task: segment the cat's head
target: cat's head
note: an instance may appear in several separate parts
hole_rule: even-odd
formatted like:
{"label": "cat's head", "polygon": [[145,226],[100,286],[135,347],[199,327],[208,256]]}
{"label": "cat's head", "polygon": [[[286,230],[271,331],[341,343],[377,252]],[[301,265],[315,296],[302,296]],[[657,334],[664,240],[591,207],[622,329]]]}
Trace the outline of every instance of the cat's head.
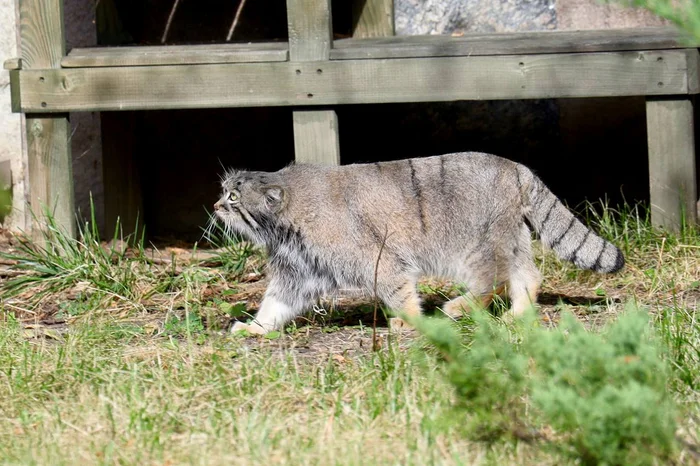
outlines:
{"label": "cat's head", "polygon": [[286,205],[286,190],[281,186],[279,174],[274,173],[239,171],[228,171],[222,179],[222,194],[219,200],[214,204],[215,215],[223,221],[226,227],[231,231],[245,235],[253,239],[259,238],[261,232],[277,223],[277,218]]}

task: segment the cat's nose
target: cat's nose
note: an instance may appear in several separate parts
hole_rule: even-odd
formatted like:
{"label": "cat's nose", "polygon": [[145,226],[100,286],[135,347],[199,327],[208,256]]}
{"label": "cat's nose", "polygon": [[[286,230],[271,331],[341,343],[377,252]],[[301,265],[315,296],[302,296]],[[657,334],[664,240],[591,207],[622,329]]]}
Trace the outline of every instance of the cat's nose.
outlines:
{"label": "cat's nose", "polygon": [[214,210],[217,211],[221,210],[221,209],[223,205],[221,201],[217,201],[214,205]]}

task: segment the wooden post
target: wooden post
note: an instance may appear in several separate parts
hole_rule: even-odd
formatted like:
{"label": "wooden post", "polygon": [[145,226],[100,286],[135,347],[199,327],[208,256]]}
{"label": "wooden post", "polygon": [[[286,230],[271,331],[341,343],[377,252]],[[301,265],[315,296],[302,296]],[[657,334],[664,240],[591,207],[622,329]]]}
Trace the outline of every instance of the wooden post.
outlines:
{"label": "wooden post", "polygon": [[[101,126],[104,196],[104,210],[105,236],[110,239],[118,225],[120,229],[119,233],[126,236],[136,232],[136,240],[140,237],[139,232],[145,224],[141,179],[141,165],[135,155],[135,133],[137,125],[137,113],[130,111],[121,112],[100,112]],[[128,43],[131,39],[128,33],[123,27],[114,0],[101,0],[96,7],[97,44],[115,47]]]}
{"label": "wooden post", "polygon": [[144,225],[144,206],[143,202],[140,164],[135,155],[135,132],[137,121],[135,112],[101,112],[103,166],[105,236],[110,239],[118,225],[120,234],[127,236],[136,232],[136,240],[140,237],[139,233]]}
{"label": "wooden post", "polygon": [[358,38],[373,37],[380,37],[393,36],[395,33],[394,20],[394,0],[355,0],[353,7],[353,36]]}
{"label": "wooden post", "polygon": [[[67,112],[60,114],[26,114],[26,125],[30,200],[30,208],[37,219],[31,224],[34,238],[40,238],[41,221],[47,208],[59,226],[72,236],[76,233],[70,141],[70,126]],[[61,0],[20,0],[20,28],[22,69],[38,69],[59,68],[61,59],[65,53],[63,14],[63,5]],[[44,82],[40,76],[39,82]]]}
{"label": "wooden post", "polygon": [[656,226],[664,227],[672,231],[678,231],[684,220],[688,225],[697,222],[696,202],[697,198],[697,186],[695,158],[693,103],[688,97],[679,96],[668,98],[647,98],[646,106],[649,159],[650,193],[652,223]]}
{"label": "wooden post", "polygon": [[[331,0],[287,0],[290,62],[304,62],[328,60],[332,43]],[[310,111],[293,111],[295,151],[296,162],[309,162],[333,165],[338,165],[340,161],[338,133],[338,124],[336,112],[332,110],[314,110]]]}

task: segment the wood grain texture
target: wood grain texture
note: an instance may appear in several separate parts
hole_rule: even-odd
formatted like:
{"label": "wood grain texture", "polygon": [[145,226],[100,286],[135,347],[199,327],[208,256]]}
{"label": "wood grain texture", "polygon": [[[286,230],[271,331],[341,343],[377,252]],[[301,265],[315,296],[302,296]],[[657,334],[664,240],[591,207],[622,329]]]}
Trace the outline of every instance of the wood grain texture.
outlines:
{"label": "wood grain texture", "polygon": [[93,67],[197,64],[232,63],[273,62],[287,61],[288,57],[288,48],[287,43],[276,43],[269,42],[257,44],[227,44],[172,46],[105,47],[85,48],[74,49],[60,61],[62,67]]}
{"label": "wood grain texture", "polygon": [[[332,41],[331,0],[287,0],[288,31],[290,60],[294,62],[315,62],[328,60]],[[312,161],[323,164],[338,165],[340,158],[339,152],[337,115],[334,110],[317,110],[313,111],[293,111],[293,125],[296,161]],[[296,89],[295,100],[314,100],[314,90],[303,90],[303,84],[307,75],[320,77],[323,73],[322,68],[310,69],[303,71],[296,66],[292,72],[287,71],[284,75],[293,77],[291,87]]]}
{"label": "wood grain texture", "polygon": [[[138,233],[146,221],[142,194],[141,169],[140,161],[135,155],[137,151],[135,145],[141,112],[100,112],[102,152],[102,169],[104,192],[104,227],[107,235],[112,235],[118,226],[124,235],[136,233],[135,238],[141,237]],[[117,17],[114,0],[102,0],[96,4],[97,32],[98,43],[108,46],[73,50],[61,63],[65,66],[68,59],[76,59],[70,65],[92,62],[96,66],[103,66],[111,61],[117,66],[131,66],[147,62],[153,65],[158,65],[169,60],[176,61],[181,58],[187,58],[187,49],[195,52],[212,51],[211,47],[158,46],[135,47],[109,46],[119,44],[128,34],[121,22],[112,22]]]}
{"label": "wood grain texture", "polygon": [[3,64],[3,68],[6,70],[18,70],[22,68],[22,59],[20,58],[11,58],[6,60],[5,60]]}
{"label": "wood grain texture", "polygon": [[[33,222],[32,231],[35,238],[39,239],[44,207],[48,208],[54,217],[56,224],[70,235],[75,235],[76,231],[75,223],[72,170],[72,161],[70,147],[70,126],[67,113],[54,115],[33,115],[26,118],[30,206],[39,223]],[[62,0],[20,0],[20,37],[23,69],[37,69],[58,68],[65,51]],[[36,80],[41,86],[45,81]],[[43,108],[40,103],[39,110]]]}
{"label": "wood grain texture", "polygon": [[395,32],[394,23],[394,0],[355,0],[353,4],[353,25],[354,23],[353,37],[358,38],[369,38],[393,36]]}
{"label": "wood grain texture", "polygon": [[293,116],[293,122],[295,130],[295,146],[296,162],[303,162],[334,165],[340,164],[340,155],[338,133],[338,123],[336,113],[332,111],[294,111]]}
{"label": "wood grain texture", "polygon": [[[70,235],[75,235],[75,225],[73,193],[72,162],[70,155],[70,125],[67,117],[26,116],[28,165],[30,188],[29,204],[34,216],[40,223],[46,211],[50,212],[58,225],[64,229]],[[32,228],[33,236],[38,239],[40,231],[34,225]]]}
{"label": "wood grain texture", "polygon": [[332,41],[331,11],[330,0],[287,0],[287,13],[290,60],[295,62],[324,60],[328,59]]}
{"label": "wood grain texture", "polygon": [[688,88],[690,94],[697,94],[700,90],[700,52],[696,49],[688,49],[686,51],[688,75]]}
{"label": "wood grain texture", "polygon": [[518,56],[473,57],[340,61],[299,63],[220,64],[214,65],[69,69],[40,71],[19,71],[22,111],[84,111],[265,106],[303,106],[370,103],[589,97],[688,94],[688,64],[685,50],[668,51]]}
{"label": "wood grain texture", "polygon": [[694,134],[693,105],[689,98],[666,99],[648,98],[646,103],[649,156],[650,192],[652,223],[657,226],[661,226],[673,231],[678,231],[684,218],[688,224],[698,223],[696,210],[697,194],[696,163]]}
{"label": "wood grain texture", "polygon": [[11,110],[13,113],[17,113],[21,112],[21,102],[20,79],[21,81],[19,70],[9,70],[10,80],[10,90]]}
{"label": "wood grain texture", "polygon": [[25,68],[51,68],[60,66],[60,62],[65,54],[65,45],[62,0],[20,0],[20,25],[21,47],[21,57]]}
{"label": "wood grain texture", "polygon": [[683,41],[678,29],[665,27],[614,29],[582,31],[545,31],[502,33],[468,33],[460,37],[440,35],[397,36],[382,38],[359,38],[341,39],[334,41],[330,56],[333,60],[350,59],[429,57],[452,56],[475,56],[559,53],[603,52],[657,50],[681,48],[691,48],[698,45]]}
{"label": "wood grain texture", "polygon": [[138,161],[134,157],[134,135],[136,131],[136,116],[131,112],[120,113],[108,112],[103,112],[101,116],[101,126],[104,140],[108,140],[108,144],[103,144],[103,173],[105,193],[105,231],[109,234],[113,233],[118,220],[125,236],[137,232],[143,226],[144,218],[144,209]]}

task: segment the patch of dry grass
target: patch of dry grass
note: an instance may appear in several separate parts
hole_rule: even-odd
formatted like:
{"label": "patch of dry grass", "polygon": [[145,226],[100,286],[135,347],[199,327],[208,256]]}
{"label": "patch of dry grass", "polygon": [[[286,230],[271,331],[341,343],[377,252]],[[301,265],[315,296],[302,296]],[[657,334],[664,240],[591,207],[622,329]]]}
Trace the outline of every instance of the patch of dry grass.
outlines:
{"label": "patch of dry grass", "polygon": [[[233,318],[256,309],[266,283],[260,255],[250,250],[243,268],[229,249],[214,250],[150,249],[140,245],[116,243],[117,253],[103,263],[102,278],[114,268],[132,267],[126,293],[119,293],[86,276],[76,280],[57,273],[0,298],[0,462],[11,464],[253,464],[275,462],[297,464],[567,464],[539,447],[538,441],[511,438],[490,444],[465,437],[464,422],[453,409],[454,396],[438,360],[415,334],[389,338],[383,317],[379,328],[383,348],[375,354],[371,348],[372,300],[360,297],[340,297],[323,311],[302,317],[279,338],[238,338],[225,332]],[[700,326],[695,318],[700,294],[700,232],[691,229],[673,236],[652,229],[632,210],[612,220],[606,214],[593,220],[598,230],[623,248],[628,264],[619,274],[603,275],[580,271],[538,248],[537,261],[545,277],[540,298],[542,320],[556,326],[561,309],[569,309],[592,330],[615,317],[629,300],[649,308],[669,347],[675,371],[674,392],[684,414],[678,436],[686,443],[679,460],[687,465],[695,461],[698,441],[700,358]],[[457,292],[451,283],[429,280],[420,289],[429,310]],[[13,277],[19,258],[0,262],[0,279],[5,285]],[[17,256],[17,244],[9,239],[0,248]],[[109,252],[109,244],[94,242],[84,247],[98,247]]]}

